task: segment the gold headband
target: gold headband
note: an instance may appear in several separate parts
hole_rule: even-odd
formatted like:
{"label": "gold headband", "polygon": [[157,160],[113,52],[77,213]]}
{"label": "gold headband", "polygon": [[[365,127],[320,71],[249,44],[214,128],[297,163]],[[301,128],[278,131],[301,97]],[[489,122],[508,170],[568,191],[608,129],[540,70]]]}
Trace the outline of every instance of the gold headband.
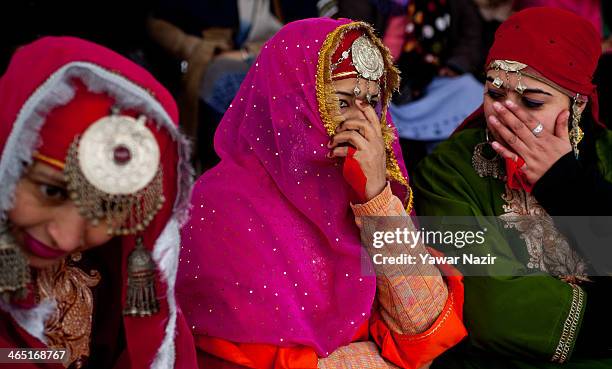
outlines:
{"label": "gold headband", "polygon": [[63,170],[65,166],[65,163],[59,160],[50,157],[39,153],[40,152],[35,152],[32,157],[36,160],[52,166],[60,170]]}

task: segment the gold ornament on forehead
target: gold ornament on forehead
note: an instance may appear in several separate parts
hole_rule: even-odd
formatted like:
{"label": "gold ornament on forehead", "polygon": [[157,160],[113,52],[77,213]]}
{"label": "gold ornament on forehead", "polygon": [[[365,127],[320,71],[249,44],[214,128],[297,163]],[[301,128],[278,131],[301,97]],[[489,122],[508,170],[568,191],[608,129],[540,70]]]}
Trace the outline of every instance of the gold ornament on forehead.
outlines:
{"label": "gold ornament on forehead", "polygon": [[495,60],[490,63],[490,64],[489,68],[497,70],[503,70],[509,72],[517,72],[526,68],[527,66],[526,64],[514,61],[508,60]]}
{"label": "gold ornament on forehead", "polygon": [[[528,65],[516,61],[506,60],[493,60],[489,65],[489,69],[493,69],[498,73],[493,80],[492,85],[497,88],[503,88],[504,82],[501,78],[499,72],[503,70],[506,74],[506,79],[508,79],[508,73],[517,73],[517,85],[515,88],[516,92],[522,95],[527,88],[522,82],[522,77],[521,70],[522,70],[528,67]],[[507,86],[508,88],[511,86]]]}

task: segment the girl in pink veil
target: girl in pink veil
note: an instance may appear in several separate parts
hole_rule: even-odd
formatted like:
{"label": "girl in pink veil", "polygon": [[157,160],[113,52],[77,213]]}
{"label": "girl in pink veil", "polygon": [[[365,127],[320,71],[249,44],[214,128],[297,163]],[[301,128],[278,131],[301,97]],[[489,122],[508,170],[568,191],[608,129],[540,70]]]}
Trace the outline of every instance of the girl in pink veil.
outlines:
{"label": "girl in pink veil", "polygon": [[[399,78],[388,51],[365,23],[320,18],[304,20],[287,25],[265,45],[216,131],[215,149],[222,161],[198,180],[193,193],[191,219],[182,230],[182,250],[177,285],[178,297],[197,342],[201,367],[293,368],[340,367],[359,357],[374,367],[420,368],[464,337],[465,330],[461,322],[463,290],[459,276],[443,279],[437,269],[416,277],[407,275],[399,285],[404,291],[376,288],[382,283],[390,283],[384,277],[366,276],[361,271],[360,217],[370,215],[405,215],[412,211],[412,193],[387,107]],[[400,305],[391,302],[403,296],[407,299]]]}

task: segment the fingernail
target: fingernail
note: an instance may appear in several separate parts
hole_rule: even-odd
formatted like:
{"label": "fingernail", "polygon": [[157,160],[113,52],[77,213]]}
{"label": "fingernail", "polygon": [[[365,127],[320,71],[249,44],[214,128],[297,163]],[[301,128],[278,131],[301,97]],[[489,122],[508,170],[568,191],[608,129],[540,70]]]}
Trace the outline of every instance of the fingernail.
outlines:
{"label": "fingernail", "polygon": [[510,100],[506,100],[505,102],[506,106],[511,107],[509,108],[514,108],[516,105]]}
{"label": "fingernail", "polygon": [[493,106],[495,110],[500,111],[502,111],[504,109],[502,105],[498,102],[494,102]]}
{"label": "fingernail", "polygon": [[493,144],[491,144],[494,149],[499,149],[500,145],[496,142],[495,141],[491,143]]}
{"label": "fingernail", "polygon": [[327,147],[330,148],[332,144],[332,143],[331,139],[327,144]]}
{"label": "fingernail", "polygon": [[333,152],[331,151],[327,153],[326,156],[328,158],[332,158],[332,156]]}
{"label": "fingernail", "polygon": [[499,122],[495,116],[491,115],[489,117],[489,122],[494,125],[500,124],[499,123]]}

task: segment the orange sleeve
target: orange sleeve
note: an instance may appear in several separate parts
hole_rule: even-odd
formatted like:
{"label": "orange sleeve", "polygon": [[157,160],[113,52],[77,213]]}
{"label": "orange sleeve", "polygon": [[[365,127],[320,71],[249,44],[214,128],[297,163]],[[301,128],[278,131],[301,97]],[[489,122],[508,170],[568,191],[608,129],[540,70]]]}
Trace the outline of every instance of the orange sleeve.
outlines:
{"label": "orange sleeve", "polygon": [[[404,369],[414,369],[419,368],[428,363],[459,342],[468,335],[462,320],[463,316],[463,309],[464,289],[462,281],[463,277],[456,275],[457,272],[443,270],[449,276],[444,278],[447,284],[449,293],[448,298],[442,311],[430,328],[424,332],[416,335],[402,335],[391,330],[384,322],[378,311],[374,311],[370,319],[370,333],[373,339],[381,349],[381,355],[387,360]],[[449,266],[440,266],[441,270]]]}
{"label": "orange sleeve", "polygon": [[[196,336],[195,341],[198,352],[198,361],[201,368],[219,367],[228,368],[275,369],[317,369],[318,357],[313,349],[305,346],[291,347],[281,347],[267,344],[235,343],[223,339],[205,336]],[[210,366],[211,363],[215,363],[215,366]]]}

